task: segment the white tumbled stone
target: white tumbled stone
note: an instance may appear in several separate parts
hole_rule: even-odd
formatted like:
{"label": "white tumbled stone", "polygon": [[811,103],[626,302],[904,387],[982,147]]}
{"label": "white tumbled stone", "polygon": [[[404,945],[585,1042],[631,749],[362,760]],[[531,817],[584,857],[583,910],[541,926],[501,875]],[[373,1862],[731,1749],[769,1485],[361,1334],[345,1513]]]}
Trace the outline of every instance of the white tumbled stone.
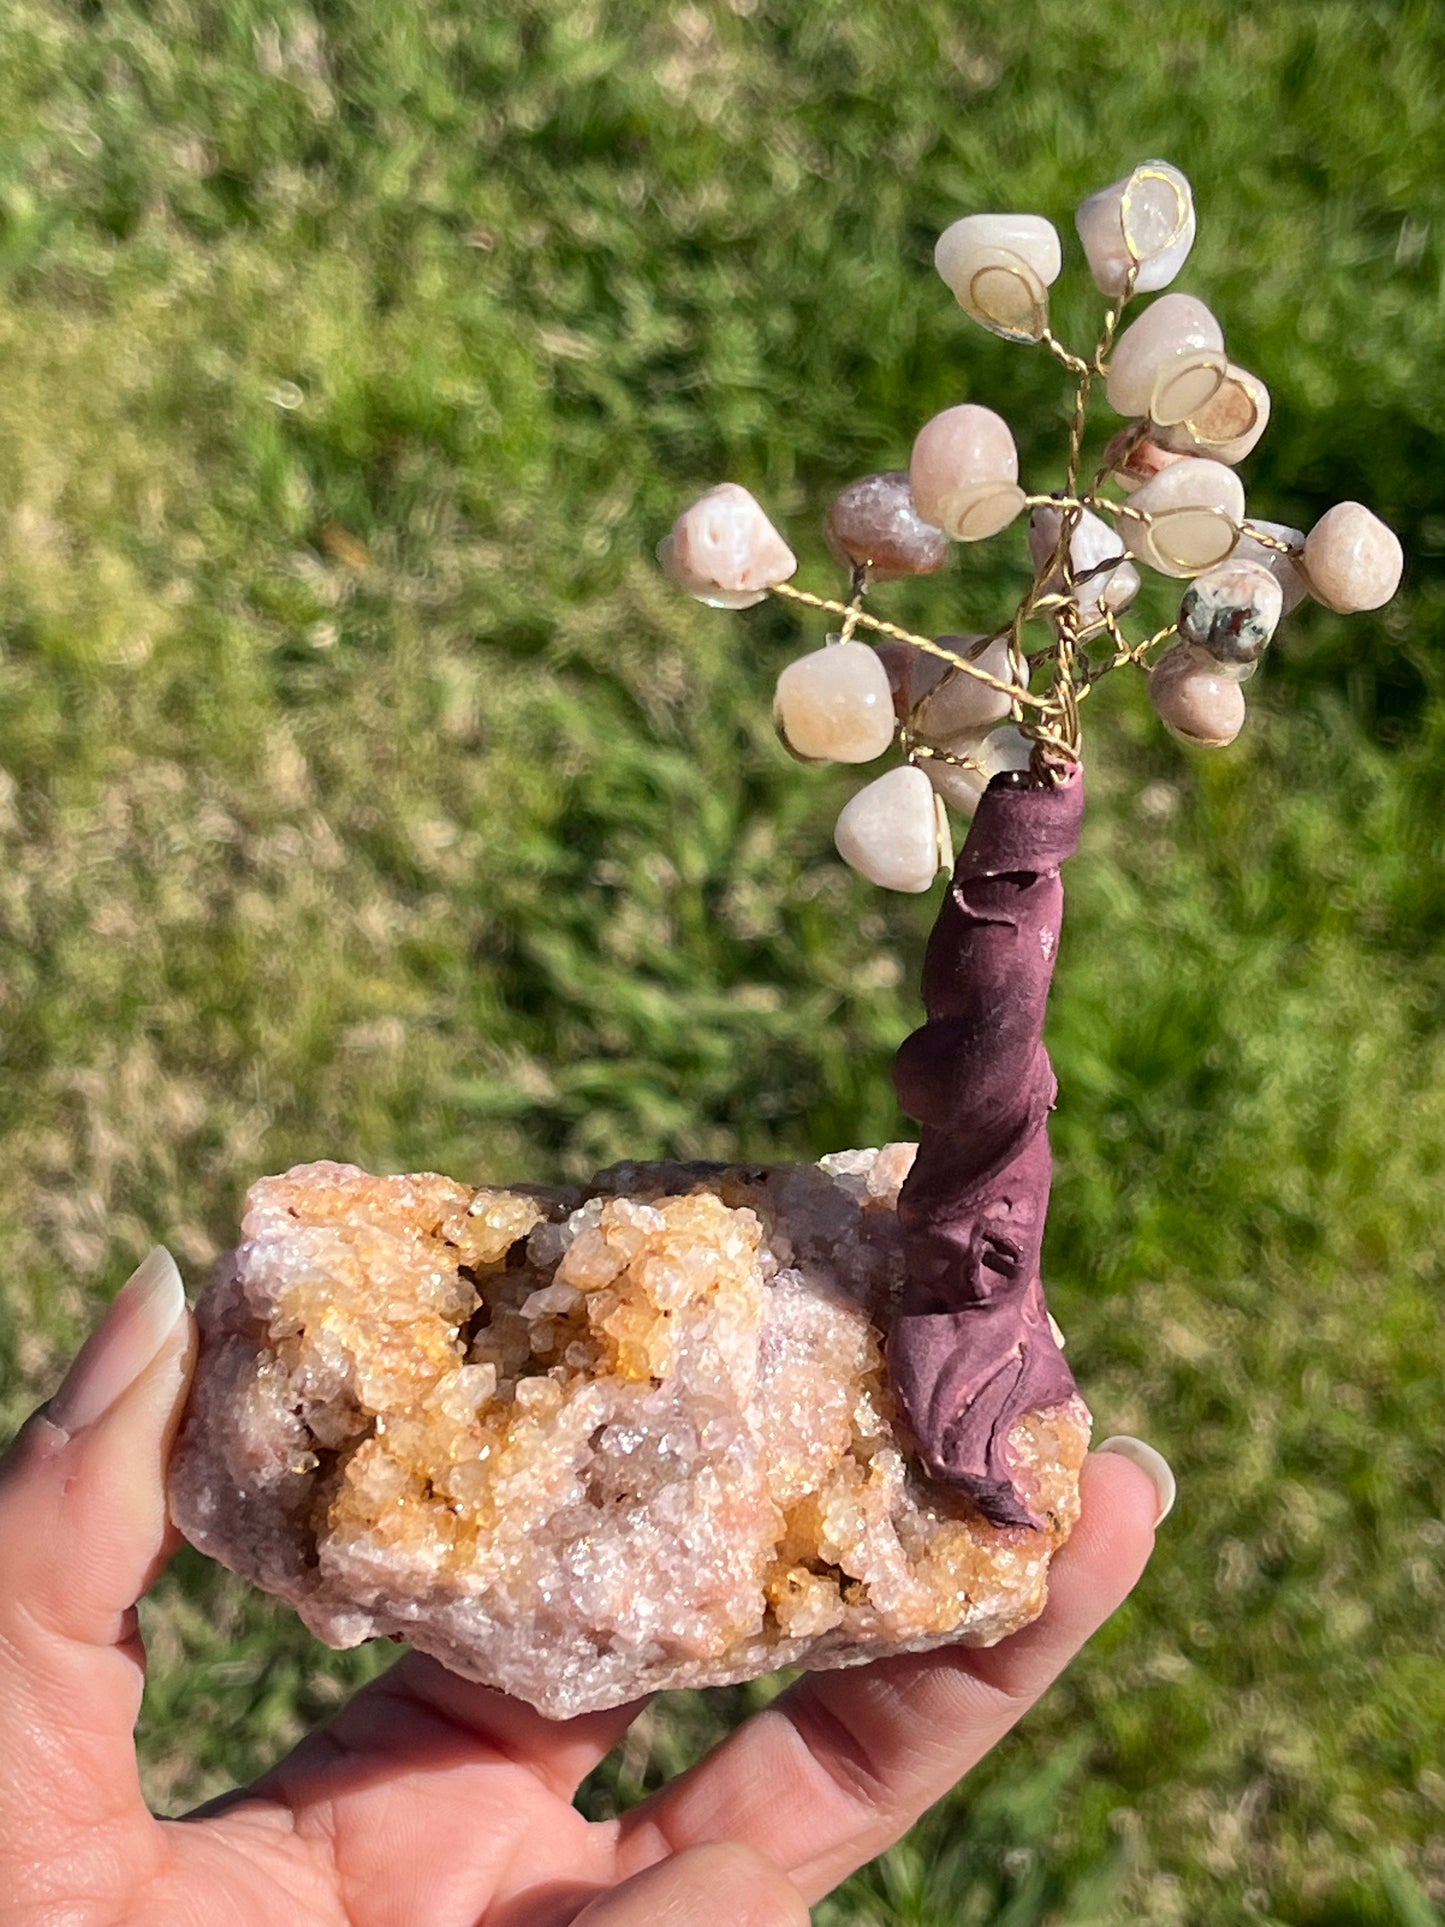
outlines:
{"label": "white tumbled stone", "polygon": [[[1083,510],[1069,539],[1069,552],[1083,633],[1098,628],[1103,611],[1119,614],[1131,604],[1141,588],[1138,571],[1126,557],[1124,542],[1116,529],[1090,510]],[[1063,591],[1063,569],[1049,566],[1058,549],[1065,511],[1052,505],[1034,509],[1029,526],[1029,553],[1045,593],[1055,594]]]}
{"label": "white tumbled stone", "polygon": [[711,606],[740,609],[762,602],[771,588],[789,579],[797,569],[796,559],[750,492],[735,483],[724,483],[714,487],[684,510],[658,548],[659,559],[667,575],[688,593]]}
{"label": "white tumbled stone", "polygon": [[1245,510],[1244,486],[1233,469],[1206,458],[1187,458],[1159,472],[1133,494],[1128,507],[1134,512],[1120,519],[1120,531],[1131,554],[1165,575],[1189,577],[1224,560],[1234,549]]}
{"label": "white tumbled stone", "polygon": [[966,312],[983,326],[1008,339],[1039,340],[1048,322],[1047,288],[1058,278],[1062,259],[1059,236],[1052,224],[1042,217],[1025,214],[977,214],[964,217],[950,225],[939,238],[934,257],[937,270]]}
{"label": "white tumbled stone", "polygon": [[1023,492],[1018,486],[1018,454],[1008,424],[994,410],[968,402],[942,411],[923,426],[914,442],[910,466],[910,487],[915,506],[924,519],[961,541],[980,540],[996,533],[1014,519],[1025,505]]}
{"label": "white tumbled stone", "polygon": [[1303,564],[1310,589],[1318,601],[1336,612],[1347,613],[1376,609],[1390,600],[1398,588],[1403,569],[1403,549],[1397,536],[1379,517],[1359,502],[1347,501],[1334,505],[1316,523],[1305,542]]}
{"label": "white tumbled stone", "polygon": [[1232,557],[1195,577],[1182,597],[1178,626],[1181,639],[1202,649],[1212,660],[1232,667],[1256,664],[1275,632],[1283,611],[1283,593],[1277,577],[1260,564]]}
{"label": "white tumbled stone", "polygon": [[883,888],[915,894],[929,889],[940,867],[939,828],[932,787],[921,769],[908,765],[889,770],[856,793],[842,809],[835,825],[835,844],[842,859],[866,879]]}
{"label": "white tumbled stone", "polygon": [[1222,672],[1220,666],[1192,645],[1180,643],[1164,653],[1149,672],[1149,697],[1156,712],[1174,736],[1195,746],[1224,747],[1235,739],[1242,728],[1247,714],[1245,696],[1238,680]]}
{"label": "white tumbled stone", "polygon": [[1132,266],[1137,263],[1134,292],[1145,293],[1167,287],[1180,270],[1194,242],[1196,225],[1191,188],[1185,176],[1168,162],[1153,160],[1142,163],[1128,176],[1086,198],[1077,211],[1076,226],[1096,285],[1111,298],[1124,293]]}
{"label": "white tumbled stone", "polygon": [[1266,385],[1256,376],[1231,363],[1214,395],[1185,419],[1154,430],[1161,447],[1184,454],[1202,454],[1232,466],[1243,460],[1256,447],[1269,422],[1272,402]]}
{"label": "white tumbled stone", "polygon": [[787,665],[778,678],[774,708],[775,721],[789,747],[801,758],[863,764],[882,754],[892,741],[895,727],[893,696],[887,672],[873,647],[851,639],[812,652]]}

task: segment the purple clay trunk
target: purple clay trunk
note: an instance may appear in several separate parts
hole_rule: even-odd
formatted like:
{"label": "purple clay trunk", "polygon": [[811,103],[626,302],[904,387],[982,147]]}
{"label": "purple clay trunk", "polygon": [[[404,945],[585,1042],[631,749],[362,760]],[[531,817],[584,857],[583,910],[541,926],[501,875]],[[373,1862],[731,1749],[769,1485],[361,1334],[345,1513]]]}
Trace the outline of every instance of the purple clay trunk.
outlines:
{"label": "purple clay trunk", "polygon": [[922,1457],[934,1477],[964,1490],[996,1525],[1042,1526],[1015,1484],[1008,1432],[1022,1414],[1060,1404],[1076,1387],[1051,1330],[1038,1271],[1052,1175],[1047,1123],[1058,1089],[1041,1036],[1064,907],[1059,865],[1076,849],[1085,801],[1078,767],[1052,781],[1013,772],[994,778],[981,801],[927,947],[922,982],[927,1021],[904,1042],[895,1059],[894,1080],[901,1107],[921,1126],[918,1156],[898,1201],[906,1252],[906,1285],[888,1347],[891,1377]]}

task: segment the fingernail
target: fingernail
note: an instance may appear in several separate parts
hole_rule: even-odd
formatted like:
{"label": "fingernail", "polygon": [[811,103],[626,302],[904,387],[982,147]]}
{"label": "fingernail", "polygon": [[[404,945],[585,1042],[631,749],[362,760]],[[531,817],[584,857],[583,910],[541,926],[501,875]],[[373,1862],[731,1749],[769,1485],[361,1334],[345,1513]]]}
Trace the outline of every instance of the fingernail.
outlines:
{"label": "fingernail", "polygon": [[99,1328],[86,1341],[61,1387],[45,1411],[50,1423],[71,1435],[97,1422],[153,1362],[185,1311],[184,1287],[174,1260],[164,1246],[154,1248],[118,1293]]}
{"label": "fingernail", "polygon": [[1095,1449],[1100,1453],[1112,1453],[1127,1459],[1145,1473],[1154,1484],[1157,1496],[1156,1526],[1164,1521],[1174,1507],[1177,1491],[1176,1477],[1164,1456],[1144,1441],[1127,1435],[1119,1435],[1106,1440]]}

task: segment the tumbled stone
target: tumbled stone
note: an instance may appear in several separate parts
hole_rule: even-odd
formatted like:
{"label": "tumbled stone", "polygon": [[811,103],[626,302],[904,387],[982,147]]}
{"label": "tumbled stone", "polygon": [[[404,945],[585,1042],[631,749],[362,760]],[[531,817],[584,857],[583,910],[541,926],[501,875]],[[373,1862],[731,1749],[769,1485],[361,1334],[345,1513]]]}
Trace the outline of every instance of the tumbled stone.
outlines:
{"label": "tumbled stone", "polygon": [[658,547],[658,558],[669,577],[695,598],[710,605],[730,609],[746,608],[764,600],[768,590],[789,579],[797,569],[796,559],[753,496],[738,484],[721,483],[697,499],[682,513]]}
{"label": "tumbled stone", "polygon": [[1222,352],[1224,340],[1220,325],[1205,304],[1189,294],[1171,293],[1154,302],[1120,335],[1110,359],[1106,390],[1109,405],[1122,415],[1147,416],[1156,423],[1178,423],[1208,403],[1222,383],[1227,365]]}
{"label": "tumbled stone", "polygon": [[1155,431],[1162,447],[1185,454],[1203,454],[1233,467],[1253,451],[1267,428],[1272,408],[1268,388],[1258,377],[1233,364],[1228,364],[1218,390],[1186,419]]}
{"label": "tumbled stone", "polygon": [[[942,665],[942,675],[933,679],[914,709],[911,720],[914,733],[926,742],[940,742],[969,731],[986,729],[1010,714],[1011,696],[956,666]],[[1010,659],[1007,637],[939,636],[939,643],[1012,689],[1017,681]]]}
{"label": "tumbled stone", "polygon": [[1247,713],[1245,695],[1238,680],[1222,672],[1220,665],[1190,644],[1178,644],[1164,653],[1149,671],[1149,697],[1157,714],[1176,737],[1195,746],[1222,747],[1232,742],[1242,729]]}
{"label": "tumbled stone", "polygon": [[1235,666],[1254,665],[1272,638],[1282,615],[1283,595],[1278,579],[1260,564],[1234,557],[1196,576],[1182,598],[1178,626],[1182,639],[1201,648],[1216,662]]}
{"label": "tumbled stone", "polygon": [[876,651],[864,642],[838,641],[787,664],[778,679],[774,707],[775,722],[786,743],[802,759],[858,763],[871,761],[889,748],[895,729],[893,694],[886,670]]}
{"label": "tumbled stone", "polygon": [[1245,511],[1244,487],[1232,468],[1205,458],[1187,458],[1161,471],[1135,491],[1128,506],[1133,513],[1120,518],[1120,531],[1131,554],[1168,576],[1191,576],[1222,561],[1234,550]]}
{"label": "tumbled stone", "polygon": [[1403,549],[1397,536],[1378,516],[1357,501],[1338,502],[1322,516],[1306,538],[1302,563],[1315,598],[1335,612],[1348,613],[1375,609],[1390,601],[1399,585],[1403,569]]}
{"label": "tumbled stone", "polygon": [[[1068,544],[1081,632],[1087,635],[1098,628],[1105,611],[1117,615],[1131,605],[1141,586],[1138,571],[1125,555],[1125,545],[1117,530],[1087,508],[1076,519]],[[1052,505],[1034,509],[1029,526],[1029,553],[1045,594],[1062,593],[1064,586],[1062,567],[1049,567],[1058,551],[1065,511]]]}
{"label": "tumbled stone", "polygon": [[1030,768],[1035,744],[1016,725],[1006,725],[983,733],[973,732],[943,741],[938,745],[946,754],[927,758],[921,764],[940,799],[963,816],[971,817],[993,777],[1003,771],[1022,771]]}
{"label": "tumbled stone", "polygon": [[[1303,530],[1252,516],[1243,529],[1233,554],[1233,559],[1253,561],[1269,570],[1280,584],[1283,598],[1282,615],[1288,616],[1309,594],[1309,586],[1301,566],[1305,537]],[[1274,544],[1283,543],[1287,552]]]}
{"label": "tumbled stone", "polygon": [[1186,455],[1164,447],[1157,438],[1160,432],[1153,423],[1144,418],[1130,423],[1109,440],[1103,451],[1102,464],[1109,477],[1127,492],[1133,492],[1164,469],[1186,459]]}
{"label": "tumbled stone", "polygon": [[1015,441],[1007,424],[994,410],[967,402],[944,410],[929,420],[916,437],[911,456],[910,482],[914,504],[926,519],[960,541],[982,540],[1000,531],[1025,507],[1025,498],[1018,484],[1019,463]]}
{"label": "tumbled stone", "polygon": [[576,1192],[475,1190],[435,1176],[372,1177],[348,1165],[316,1163],[252,1186],[239,1245],[200,1302],[198,1372],[169,1473],[172,1514],[193,1543],[294,1605],[318,1636],[337,1646],[398,1634],[450,1667],[564,1718],[665,1688],[736,1682],[783,1666],[836,1667],[948,1643],[991,1644],[1034,1618],[1043,1604],[1049,1558],[1074,1525],[1089,1416],[1078,1399],[1022,1418],[1010,1432],[1021,1484],[1047,1529],[992,1526],[963,1496],[928,1479],[899,1428],[882,1352],[904,1281],[896,1199],[915,1147],[894,1145],[798,1167],[623,1165]]}
{"label": "tumbled stone", "polygon": [[1161,160],[1144,161],[1128,176],[1089,196],[1076,211],[1076,226],[1096,285],[1107,295],[1117,297],[1125,291],[1131,267],[1136,267],[1134,290],[1142,294],[1166,287],[1178,274],[1193,245],[1197,225],[1189,181],[1179,169]]}
{"label": "tumbled stone", "polygon": [[[911,643],[886,638],[873,646],[885,668],[893,694],[895,714],[900,721],[906,721],[916,706],[948,671],[949,665],[944,659]],[[966,652],[967,648],[983,639],[978,636],[940,638],[948,646]]]}
{"label": "tumbled stone", "polygon": [[860,789],[842,809],[835,824],[835,846],[848,866],[877,886],[916,895],[928,889],[946,858],[939,839],[946,834],[946,824],[940,824],[929,781],[916,767],[905,765],[888,771]]}
{"label": "tumbled stone", "polygon": [[922,518],[912,500],[908,471],[890,471],[864,477],[843,489],[833,502],[824,524],[825,541],[834,558],[850,568],[864,568],[871,582],[934,573],[945,565],[952,549],[948,535]]}
{"label": "tumbled stone", "polygon": [[1011,340],[1038,341],[1048,323],[1048,289],[1061,271],[1061,247],[1057,230],[1043,217],[1026,214],[974,214],[955,221],[941,235],[935,247],[935,267],[967,314],[991,331]]}

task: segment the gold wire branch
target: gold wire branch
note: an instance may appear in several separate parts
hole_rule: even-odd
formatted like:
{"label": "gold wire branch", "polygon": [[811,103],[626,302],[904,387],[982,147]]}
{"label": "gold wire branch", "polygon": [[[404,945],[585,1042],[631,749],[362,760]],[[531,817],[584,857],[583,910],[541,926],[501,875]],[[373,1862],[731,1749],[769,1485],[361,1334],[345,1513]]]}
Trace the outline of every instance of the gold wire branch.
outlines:
{"label": "gold wire branch", "polygon": [[931,638],[878,618],[856,604],[846,604],[799,589],[790,584],[778,584],[771,593],[819,610],[852,619],[856,627],[863,627],[891,639],[906,643],[947,663],[951,669],[963,672],[1010,698],[1043,709],[1047,702],[1046,696],[1002,681],[976,663]]}

